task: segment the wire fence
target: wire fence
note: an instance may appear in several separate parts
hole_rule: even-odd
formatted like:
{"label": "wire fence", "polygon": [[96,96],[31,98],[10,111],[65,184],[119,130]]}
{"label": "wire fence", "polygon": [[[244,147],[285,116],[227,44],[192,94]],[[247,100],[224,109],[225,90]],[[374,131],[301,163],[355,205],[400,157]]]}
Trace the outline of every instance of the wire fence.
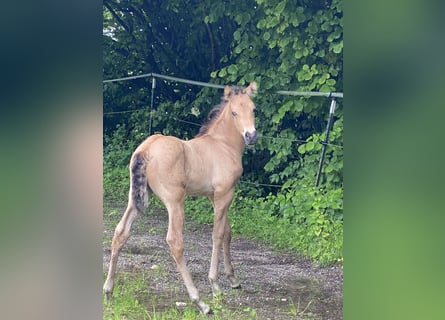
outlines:
{"label": "wire fence", "polygon": [[[343,149],[344,146],[328,143],[329,135],[333,120],[336,104],[336,98],[343,98],[343,92],[323,92],[301,91],[286,91],[280,90],[275,93],[280,95],[303,96],[310,96],[325,97],[331,99],[330,109],[328,123],[326,129],[325,137],[324,141],[318,142],[323,145],[315,185],[318,187],[327,146],[329,146]],[[152,77],[150,113],[149,128],[148,134],[151,135],[152,117],[154,91],[156,87],[156,78],[163,79],[163,80],[183,83],[205,87],[223,89],[225,85],[220,85],[216,84],[186,79],[154,73],[148,73],[139,75],[104,80],[103,83],[108,83],[131,80],[135,79]],[[307,140],[293,139],[281,137],[263,136],[259,136],[259,138],[281,140],[285,140],[302,144],[307,143]],[[283,185],[259,183],[247,181],[240,181],[240,183],[249,184],[258,186],[282,188]],[[147,109],[142,108],[140,109],[102,113],[103,115],[122,114],[136,112]],[[174,117],[173,120],[197,126],[201,126],[201,124],[181,119]]]}
{"label": "wire fence", "polygon": [[[261,134],[257,137],[260,139],[261,138],[274,140],[278,140],[296,142],[302,144],[308,142],[305,140],[288,138],[282,137],[266,136]],[[122,114],[135,112],[147,110],[144,108],[139,108],[141,109],[137,109],[124,111],[109,112],[103,113],[105,115]],[[180,119],[172,116],[171,120],[178,121],[176,122],[186,123],[195,126],[200,127],[203,125],[202,124],[194,122],[187,120]],[[334,144],[330,143],[325,144],[329,146],[343,149],[343,146],[341,145]],[[323,142],[319,142],[320,144],[324,144]]]}
{"label": "wire fence", "polygon": [[[109,83],[114,82],[131,80],[141,78],[148,78],[146,77],[158,78],[171,81],[184,83],[198,86],[215,88],[222,89],[224,88],[224,85],[215,84],[211,83],[197,81],[176,77],[163,75],[155,73],[146,73],[146,74],[117,78],[113,79],[103,80],[103,83]],[[323,92],[301,91],[284,91],[276,91],[277,94],[285,95],[302,96],[318,96],[332,98],[343,98],[343,93],[339,92]]]}

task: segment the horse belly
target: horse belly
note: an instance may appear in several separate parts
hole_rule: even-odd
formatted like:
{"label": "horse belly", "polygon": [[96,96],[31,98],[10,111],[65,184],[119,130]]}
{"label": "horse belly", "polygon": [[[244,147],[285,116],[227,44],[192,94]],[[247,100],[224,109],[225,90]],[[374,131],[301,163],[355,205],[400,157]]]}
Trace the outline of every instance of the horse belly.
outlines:
{"label": "horse belly", "polygon": [[203,196],[207,196],[213,194],[214,190],[212,185],[212,181],[207,176],[204,172],[200,172],[204,174],[190,176],[189,174],[187,177],[186,188],[186,192],[188,195],[197,196],[201,195]]}

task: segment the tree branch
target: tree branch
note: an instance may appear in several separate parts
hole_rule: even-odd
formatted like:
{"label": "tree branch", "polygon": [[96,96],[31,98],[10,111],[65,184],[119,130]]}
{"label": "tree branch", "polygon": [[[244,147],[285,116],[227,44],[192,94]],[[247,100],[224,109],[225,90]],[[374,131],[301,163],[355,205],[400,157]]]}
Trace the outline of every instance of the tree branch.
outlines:
{"label": "tree branch", "polygon": [[134,41],[135,40],[136,40],[132,32],[132,28],[125,23],[119,16],[111,6],[108,2],[109,1],[104,1],[104,5],[109,11],[118,23],[119,24],[124,28]]}
{"label": "tree branch", "polygon": [[210,41],[211,51],[211,63],[212,71],[214,71],[216,70],[215,57],[215,47],[212,30],[211,29],[208,23],[205,23],[208,36]]}

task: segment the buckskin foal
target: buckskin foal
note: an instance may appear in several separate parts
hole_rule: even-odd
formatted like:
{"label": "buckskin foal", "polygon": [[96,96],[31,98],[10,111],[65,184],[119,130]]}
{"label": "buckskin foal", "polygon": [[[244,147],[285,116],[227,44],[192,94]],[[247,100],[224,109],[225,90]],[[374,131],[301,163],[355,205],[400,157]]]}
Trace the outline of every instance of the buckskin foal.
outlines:
{"label": "buckskin foal", "polygon": [[135,149],[130,162],[130,181],[129,200],[126,210],[116,228],[112,242],[111,257],[108,274],[103,290],[109,299],[112,295],[117,261],[120,251],[130,235],[130,228],[135,218],[145,210],[149,197],[154,192],[167,207],[169,217],[168,230],[166,239],[190,297],[203,313],[210,313],[210,307],[202,301],[188,269],[184,257],[183,225],[184,221],[184,203],[187,195],[200,195],[209,197],[214,209],[214,223],[212,235],[213,244],[209,276],[213,294],[217,296],[221,291],[218,281],[218,264],[221,247],[223,247],[225,273],[234,289],[240,286],[239,280],[235,277],[230,253],[231,231],[228,219],[228,209],[233,198],[235,186],[242,173],[242,154],[245,145],[255,143],[257,139],[254,114],[255,106],[251,99],[258,87],[254,81],[246,88],[235,86],[225,87],[221,104],[213,108],[210,114],[212,118],[208,124],[202,127],[199,134],[193,139],[186,141],[174,137],[157,134],[150,136]]}

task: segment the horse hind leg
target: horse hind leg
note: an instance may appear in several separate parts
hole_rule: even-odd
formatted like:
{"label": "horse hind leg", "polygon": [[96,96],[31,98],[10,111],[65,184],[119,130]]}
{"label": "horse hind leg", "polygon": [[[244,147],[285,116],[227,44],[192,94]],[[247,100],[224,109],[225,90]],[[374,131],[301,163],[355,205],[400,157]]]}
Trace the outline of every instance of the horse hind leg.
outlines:
{"label": "horse hind leg", "polygon": [[111,299],[114,287],[114,280],[116,268],[117,263],[120,252],[122,248],[127,241],[130,235],[130,230],[133,222],[138,215],[138,211],[132,203],[129,204],[122,218],[116,227],[112,241],[111,250],[111,255],[108,273],[106,281],[103,288],[106,295],[107,299]]}
{"label": "horse hind leg", "polygon": [[151,192],[148,187],[144,171],[145,167],[140,156],[136,155],[132,160],[130,167],[131,167],[131,184],[129,194],[129,201],[125,213],[116,227],[112,241],[111,250],[111,255],[108,273],[103,289],[108,300],[112,297],[116,267],[119,255],[122,248],[127,241],[130,235],[131,226],[138,215],[143,212],[147,204]]}

